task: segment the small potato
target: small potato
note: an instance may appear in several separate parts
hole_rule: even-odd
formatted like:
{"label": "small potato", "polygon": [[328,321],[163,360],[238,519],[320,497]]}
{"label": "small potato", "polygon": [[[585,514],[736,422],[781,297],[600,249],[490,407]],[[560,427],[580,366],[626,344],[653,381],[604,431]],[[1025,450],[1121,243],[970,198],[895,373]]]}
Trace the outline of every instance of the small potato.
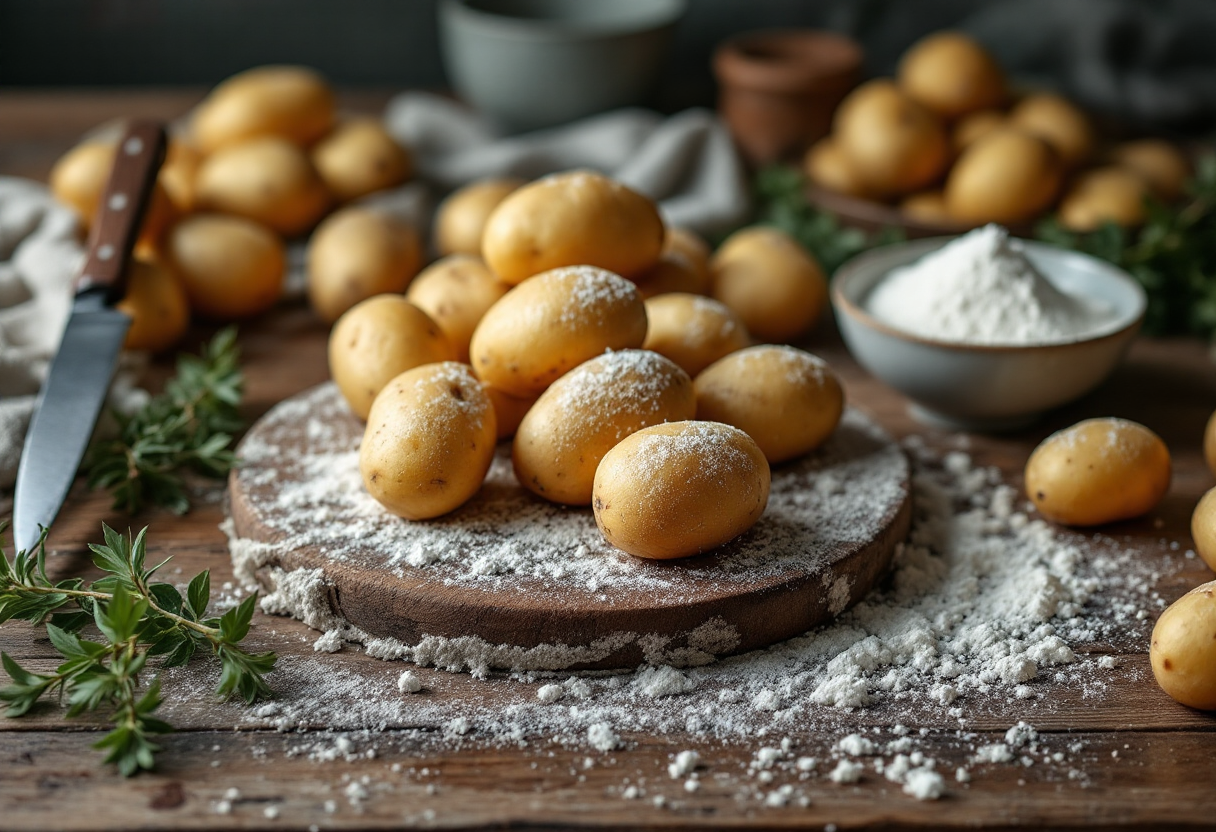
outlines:
{"label": "small potato", "polygon": [[1059,190],[1063,172],[1060,156],[1045,139],[1017,129],[996,129],[969,145],[948,173],[944,190],[946,203],[950,213],[956,220],[977,225],[991,222],[1017,224],[1029,221],[1046,209],[1054,201]]}
{"label": "small potato", "polygon": [[177,344],[185,333],[190,323],[190,311],[186,294],[177,276],[161,262],[136,259],[131,262],[127,277],[128,282],[126,296],[115,306],[133,319],[124,342],[124,349],[161,352]]}
{"label": "small potato", "polygon": [[484,382],[481,384],[492,402],[496,414],[497,430],[497,439],[501,440],[514,436],[521,422],[526,414],[535,403],[537,397],[521,398],[507,394]]}
{"label": "small potato", "polygon": [[451,361],[454,351],[440,328],[425,313],[399,295],[385,294],[370,298],[354,306],[339,319],[331,332],[328,344],[328,357],[331,376],[354,413],[361,418],[367,418],[374,399],[389,381],[406,371],[425,364]]}
{"label": "small potato", "polygon": [[723,304],[713,299],[686,293],[668,293],[645,301],[648,324],[646,339],[643,343],[643,349],[652,350],[672,360],[693,378],[706,367],[726,355],[749,346],[750,337],[740,317]]}
{"label": "small potato", "polygon": [[1058,209],[1059,220],[1066,229],[1079,232],[1093,231],[1108,221],[1123,227],[1137,226],[1144,221],[1147,186],[1141,178],[1131,171],[1116,166],[1088,171],[1080,175],[1064,195]]}
{"label": "small potato", "polygon": [[191,126],[192,135],[197,146],[206,153],[259,136],[279,136],[300,145],[310,144],[331,130],[335,120],[335,102],[333,93],[323,78],[311,69],[295,66],[262,66],[234,75],[214,88],[194,113]]}
{"label": "small potato", "polygon": [[735,352],[711,365],[696,377],[697,419],[733,424],[753,438],[772,465],[803,455],[818,447],[831,435],[842,415],[844,401],[842,385],[824,361],[811,354],[788,346],[761,345]]}
{"label": "small potato", "polygon": [[615,350],[641,347],[647,328],[645,306],[634,284],[606,270],[590,266],[553,269],[511,289],[487,311],[474,332],[470,347],[471,360],[478,377],[508,394],[523,398],[539,394],[568,370],[610,349]]}
{"label": "small potato", "polygon": [[827,282],[817,261],[787,233],[775,228],[757,226],[743,229],[730,236],[717,251],[711,262],[714,281],[713,296],[737,313],[751,334],[760,340],[777,342],[793,340],[809,331],[822,316],[828,297]]}
{"label": "small potato", "polygon": [[471,255],[458,254],[446,257],[434,263],[417,276],[409,286],[406,298],[429,314],[447,335],[456,352],[457,360],[468,362],[472,335],[484,315],[511,287],[498,279],[479,258]]}
{"label": "small potato", "polygon": [[408,178],[412,170],[412,161],[407,151],[393,139],[379,119],[363,118],[346,122],[312,148],[311,156],[314,166],[329,191],[342,203],[374,192],[399,185]]}
{"label": "small potato", "polygon": [[1153,630],[1150,651],[1150,659],[1155,678],[1162,689],[1179,703],[1200,710],[1216,710],[1216,582],[1208,582],[1185,594],[1162,613]]}
{"label": "small potato", "polygon": [[494,209],[486,223],[482,241],[482,257],[490,268],[503,280],[514,285],[541,272],[565,266],[590,265],[606,269],[628,278],[637,277],[657,263],[664,243],[664,226],[653,200],[609,178],[590,171],[580,170],[544,177],[511,193]]}
{"label": "small potato", "polygon": [[391,215],[368,209],[352,207],[336,212],[322,222],[310,239],[307,251],[308,293],[310,304],[322,319],[331,323],[356,304],[378,294],[404,292],[422,264],[421,244],[417,233],[411,225]]}
{"label": "small potato", "polygon": [[330,196],[308,158],[298,146],[279,137],[263,137],[227,147],[208,157],[199,170],[196,183],[196,196],[200,208],[234,214],[258,221],[288,237],[301,235],[313,227],[329,207]]}
{"label": "small potato", "polygon": [[952,131],[951,140],[954,152],[960,153],[976,141],[997,129],[1006,126],[1007,116],[999,110],[981,110],[969,114],[958,121]]}
{"label": "small potato", "polygon": [[974,39],[960,32],[942,31],[923,38],[906,51],[899,64],[898,79],[900,85],[908,94],[943,118],[954,119],[975,111],[1002,105],[1006,97],[1006,80],[1003,71],[989,52]]}
{"label": "small potato", "polygon": [[815,185],[837,193],[863,198],[871,196],[869,189],[857,173],[852,163],[833,137],[829,136],[817,142],[809,148],[804,158],[803,167],[806,174]]}
{"label": "small potato", "polygon": [[1196,551],[1212,571],[1216,571],[1216,487],[1205,493],[1197,505],[1192,516],[1191,531]]}
{"label": "small potato", "polygon": [[684,421],[651,426],[629,436],[605,454],[595,473],[592,504],[597,524],[608,542],[631,555],[652,559],[673,559],[706,552],[743,534],[760,518],[767,504],[772,474],[761,450],[746,433],[728,425],[701,421]]}
{"label": "small potato", "polygon": [[1045,439],[1030,456],[1025,469],[1025,492],[1044,516],[1058,523],[1077,526],[1092,526],[1140,516],[1152,510],[1168,490],[1171,476],[1170,454],[1163,441],[1154,433],[1138,423],[1115,418],[1101,418],[1082,421]]}
{"label": "small potato", "polygon": [[372,404],[360,451],[360,470],[367,492],[391,512],[410,520],[423,520],[446,514],[468,501],[480,488],[492,462],[495,449],[496,419],[493,405],[468,366],[452,361],[416,367],[391,379]]}
{"label": "small potato", "polygon": [[1158,198],[1168,202],[1178,198],[1191,174],[1190,166],[1185,156],[1172,143],[1162,140],[1147,139],[1123,143],[1115,147],[1110,154],[1111,163],[1129,170],[1141,177],[1150,189]]}
{"label": "small potato", "polygon": [[174,137],[170,139],[165,160],[159,172],[159,179],[170,199],[179,212],[185,214],[194,210],[196,196],[195,192],[197,173],[204,158],[198,149],[183,139]]}
{"label": "small potato", "polygon": [[506,197],[525,184],[525,180],[511,177],[479,180],[451,193],[440,205],[436,213],[434,236],[435,248],[440,255],[454,254],[458,253],[481,256],[483,231],[490,214]]}
{"label": "small potato", "polygon": [[1064,98],[1054,94],[1034,94],[1023,99],[1010,111],[1009,120],[1011,125],[1041,137],[1053,146],[1060,155],[1066,167],[1075,167],[1085,162],[1093,153],[1094,139],[1093,130],[1087,116],[1073,104]]}
{"label": "small potato", "polygon": [[873,79],[856,88],[843,100],[833,116],[833,139],[852,171],[870,193],[892,196],[923,189],[938,179],[948,163],[950,150],[948,135],[940,118],[907,94],[889,79]]}
{"label": "small potato", "polygon": [[1203,442],[1204,456],[1208,469],[1216,476],[1216,412],[1213,412],[1205,427]]}
{"label": "small potato", "polygon": [[665,422],[692,419],[696,409],[691,378],[673,362],[655,353],[642,350],[612,351],[582,364],[557,380],[540,396],[519,425],[513,444],[513,461],[516,478],[527,489],[548,500],[569,505],[590,505],[596,468],[605,454],[625,437],[645,427]]}
{"label": "small potato", "polygon": [[950,215],[943,191],[933,190],[910,195],[900,203],[900,210],[906,216],[922,222],[953,224],[957,221]]}
{"label": "small potato", "polygon": [[165,257],[181,281],[193,310],[204,317],[220,320],[229,320],[254,315],[272,307],[281,296],[286,260],[283,243],[278,236],[264,226],[244,218],[211,214],[196,214],[186,218],[171,228],[165,239]]}
{"label": "small potato", "polygon": [[634,279],[643,299],[674,292],[683,292],[707,296],[712,288],[712,278],[709,265],[710,251],[708,244],[696,233],[686,229],[670,228],[666,233],[663,249],[658,262],[643,274]]}

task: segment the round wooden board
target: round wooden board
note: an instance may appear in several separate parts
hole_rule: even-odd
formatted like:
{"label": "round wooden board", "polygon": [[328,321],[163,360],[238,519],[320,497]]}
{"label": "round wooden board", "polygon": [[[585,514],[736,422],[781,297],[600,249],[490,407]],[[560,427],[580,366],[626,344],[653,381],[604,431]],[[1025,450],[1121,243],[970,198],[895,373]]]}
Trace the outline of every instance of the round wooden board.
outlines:
{"label": "round wooden board", "polygon": [[[591,511],[552,505],[519,488],[511,471],[509,442],[502,445],[480,494],[456,512],[433,521],[409,522],[388,514],[362,489],[357,462],[362,426],[329,383],[281,403],[254,426],[238,448],[243,464],[230,477],[231,513],[236,537],[262,544],[258,580],[273,590],[275,570],[322,569],[332,611],[369,635],[415,645],[424,640],[477,638],[488,644],[510,646],[495,663],[508,668],[631,668],[642,664],[696,665],[791,638],[831,619],[866,595],[889,568],[896,545],[906,537],[911,518],[910,465],[894,441],[857,410],[849,410],[832,438],[814,454],[774,469],[769,507],[750,532],[711,553],[677,561],[656,562],[633,558],[610,547],[597,531]],[[529,666],[527,656],[543,656],[539,664]]]}

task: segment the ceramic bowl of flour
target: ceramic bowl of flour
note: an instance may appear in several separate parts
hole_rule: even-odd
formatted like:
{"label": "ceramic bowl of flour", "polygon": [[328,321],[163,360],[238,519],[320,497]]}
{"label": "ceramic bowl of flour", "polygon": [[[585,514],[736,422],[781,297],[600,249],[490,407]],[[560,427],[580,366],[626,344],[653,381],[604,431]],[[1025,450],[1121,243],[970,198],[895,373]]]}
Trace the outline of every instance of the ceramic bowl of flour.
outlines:
{"label": "ceramic bowl of flour", "polygon": [[[1111,373],[1138,332],[1148,302],[1142,288],[1130,275],[1109,263],[1090,256],[1031,241],[1015,241],[1027,262],[1052,285],[1045,288],[1058,304],[1080,303],[1094,314],[1071,332],[1065,325],[1053,327],[1048,315],[1011,325],[999,308],[1017,306],[1019,298],[1006,299],[993,290],[987,298],[999,298],[986,313],[968,308],[965,283],[953,294],[934,299],[912,293],[892,298],[895,277],[960,238],[932,238],[880,247],[854,258],[839,269],[833,280],[832,301],[843,338],[856,360],[871,373],[913,400],[912,412],[922,421],[971,430],[1010,430],[1027,425],[1044,412],[1074,400],[1098,386]],[[912,315],[921,304],[926,325],[916,326],[917,319],[900,320],[899,303],[904,300],[905,315]],[[1002,327],[1003,339],[987,337]],[[1057,310],[1047,303],[1048,314]]]}

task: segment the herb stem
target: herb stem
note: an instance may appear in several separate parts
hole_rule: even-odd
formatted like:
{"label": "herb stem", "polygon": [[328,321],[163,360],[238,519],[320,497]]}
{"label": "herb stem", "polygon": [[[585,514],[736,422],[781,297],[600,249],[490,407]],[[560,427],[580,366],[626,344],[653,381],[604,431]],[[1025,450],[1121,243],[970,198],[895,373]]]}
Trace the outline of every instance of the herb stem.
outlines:
{"label": "herb stem", "polygon": [[[159,614],[186,628],[194,630],[204,636],[213,644],[219,645],[220,641],[218,629],[212,628],[176,614],[161,607],[155,600],[142,581],[136,581],[137,592],[132,593],[133,596],[144,600]],[[113,594],[88,590],[79,590],[23,584],[20,589],[37,594],[50,595],[58,594],[73,598],[88,598],[107,602],[113,599]]]}

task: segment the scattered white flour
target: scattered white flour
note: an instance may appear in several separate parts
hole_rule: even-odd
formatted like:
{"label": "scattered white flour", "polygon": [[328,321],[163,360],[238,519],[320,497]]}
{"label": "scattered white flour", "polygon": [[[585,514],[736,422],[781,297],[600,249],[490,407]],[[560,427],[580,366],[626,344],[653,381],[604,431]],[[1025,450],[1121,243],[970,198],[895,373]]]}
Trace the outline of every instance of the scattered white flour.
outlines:
{"label": "scattered white flour", "polygon": [[1021,242],[998,225],[986,225],[955,240],[910,265],[892,270],[868,295],[863,304],[877,319],[911,334],[939,341],[991,345],[1022,345],[1059,343],[1085,339],[1110,328],[1116,321],[1113,309],[1104,303],[1064,293],[1034,267]]}
{"label": "scattered white flour", "polygon": [[604,722],[591,724],[587,731],[587,741],[592,748],[605,752],[614,750],[620,746],[620,739],[609,724]]}
{"label": "scattered white flour", "polygon": [[831,781],[838,784],[842,784],[855,783],[859,781],[864,767],[859,763],[841,759],[833,771],[828,776]]}
{"label": "scattered white flour", "polygon": [[416,693],[422,690],[422,682],[414,672],[407,670],[402,673],[399,677],[397,683],[398,690],[403,693]]}
{"label": "scattered white flour", "polygon": [[694,771],[700,763],[700,756],[697,751],[689,750],[678,752],[675,759],[668,767],[669,776],[673,779],[678,779],[686,776]]}
{"label": "scattered white flour", "polygon": [[941,797],[944,792],[944,781],[941,775],[931,769],[923,768],[918,768],[909,771],[905,776],[903,791],[919,800],[935,800]]}

